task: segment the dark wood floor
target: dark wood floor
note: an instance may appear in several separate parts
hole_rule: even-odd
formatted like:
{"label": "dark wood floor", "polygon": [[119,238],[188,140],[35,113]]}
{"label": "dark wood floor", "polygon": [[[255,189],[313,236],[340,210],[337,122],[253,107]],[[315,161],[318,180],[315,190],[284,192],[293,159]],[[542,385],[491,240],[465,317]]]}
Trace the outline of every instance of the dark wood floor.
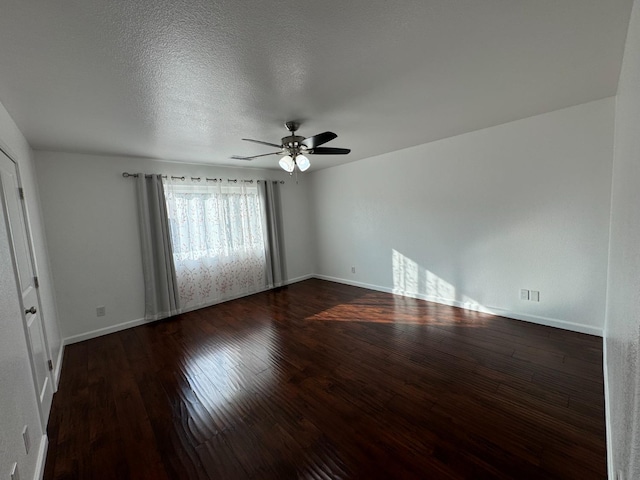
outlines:
{"label": "dark wood floor", "polygon": [[606,466],[602,361],[602,342],[600,338],[318,280],[311,280],[275,290],[66,347],[62,376],[48,428],[50,442],[44,479],[333,479],[437,479],[441,478],[604,479]]}

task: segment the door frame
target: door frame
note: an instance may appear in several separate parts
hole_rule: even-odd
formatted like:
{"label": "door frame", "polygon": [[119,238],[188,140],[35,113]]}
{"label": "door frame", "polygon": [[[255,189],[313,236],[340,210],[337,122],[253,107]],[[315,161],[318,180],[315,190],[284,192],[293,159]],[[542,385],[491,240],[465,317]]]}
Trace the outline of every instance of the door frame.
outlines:
{"label": "door frame", "polygon": [[[15,244],[9,217],[8,207],[5,201],[5,189],[0,180],[0,206],[5,217],[5,222],[11,254],[11,261],[13,268],[16,287],[16,293],[20,307],[22,325],[29,357],[29,361],[34,389],[37,401],[39,414],[43,432],[45,432],[49,416],[44,414],[40,398],[39,386],[37,382],[37,376],[33,353],[28,330],[24,303],[22,297],[22,289],[18,275],[19,268],[17,262]],[[33,273],[39,282],[38,266],[35,255],[35,248],[31,231],[31,224],[21,179],[20,166],[0,143],[0,155],[4,155],[15,167],[16,181],[20,192],[18,196],[21,213],[23,220],[28,248],[28,259],[31,263]],[[42,302],[39,285],[35,287],[38,306],[40,327],[42,334],[43,346],[48,362],[46,370],[47,381],[51,384],[52,394],[57,390],[54,379],[52,358],[42,308]]]}

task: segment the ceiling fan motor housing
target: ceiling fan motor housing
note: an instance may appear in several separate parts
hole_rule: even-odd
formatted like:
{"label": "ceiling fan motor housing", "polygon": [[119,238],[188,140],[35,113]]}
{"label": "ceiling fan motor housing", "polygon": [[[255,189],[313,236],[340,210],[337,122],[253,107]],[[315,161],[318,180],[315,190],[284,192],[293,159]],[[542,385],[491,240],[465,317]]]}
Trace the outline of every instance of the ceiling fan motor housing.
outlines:
{"label": "ceiling fan motor housing", "polygon": [[282,140],[282,147],[287,150],[292,154],[296,154],[303,150],[307,150],[307,146],[301,143],[305,140],[305,137],[292,135],[291,136],[283,137]]}

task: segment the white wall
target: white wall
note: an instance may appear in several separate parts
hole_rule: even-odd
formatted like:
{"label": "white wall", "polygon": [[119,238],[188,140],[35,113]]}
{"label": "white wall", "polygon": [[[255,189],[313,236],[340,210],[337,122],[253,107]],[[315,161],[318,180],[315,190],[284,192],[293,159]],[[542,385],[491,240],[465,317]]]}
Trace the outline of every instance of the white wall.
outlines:
{"label": "white wall", "polygon": [[614,478],[615,473],[622,472],[625,480],[640,479],[640,139],[640,0],[635,0],[629,28],[616,103],[615,128],[615,147],[613,170],[610,250],[608,284],[607,317],[605,332],[605,368],[608,422],[609,470],[610,478]]}
{"label": "white wall", "polygon": [[[287,173],[274,170],[239,169],[154,161],[149,159],[89,155],[38,151],[35,155],[39,182],[60,315],[60,323],[64,337],[76,341],[139,323],[144,316],[144,293],[134,179],[121,177],[122,171],[230,178],[265,178],[286,181],[282,188],[284,239],[286,254],[287,277],[289,281],[313,274],[313,258],[306,247],[311,243],[306,176],[300,176],[298,185]],[[106,317],[96,317],[96,308],[99,304],[106,306]]]}
{"label": "white wall", "polygon": [[[19,297],[9,246],[4,215],[0,207],[0,275],[0,478],[9,478],[9,470],[13,462],[18,462],[21,478],[28,479],[33,477],[43,465],[45,439],[40,423],[35,390],[31,372],[25,334],[21,321]],[[36,184],[33,172],[30,147],[5,109],[0,103],[0,146],[18,165],[22,185],[25,190],[25,199],[35,248],[36,266],[41,282],[40,294],[42,303],[41,314],[44,319],[50,350],[57,370],[59,371],[61,346],[45,241],[42,228]],[[32,444],[29,455],[25,454],[22,438],[22,427],[28,425]]]}
{"label": "white wall", "polygon": [[[315,224],[318,247],[316,273],[327,278],[457,305],[467,305],[517,318],[602,335],[605,305],[613,130],[614,98],[609,98],[312,173],[311,178]],[[520,288],[540,291],[540,303],[519,300]]]}

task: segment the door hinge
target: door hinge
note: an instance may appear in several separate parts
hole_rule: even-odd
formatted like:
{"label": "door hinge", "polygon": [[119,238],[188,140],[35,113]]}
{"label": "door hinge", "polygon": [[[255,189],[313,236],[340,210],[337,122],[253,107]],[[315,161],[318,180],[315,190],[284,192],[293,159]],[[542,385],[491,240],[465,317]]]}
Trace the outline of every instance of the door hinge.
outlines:
{"label": "door hinge", "polygon": [[35,288],[39,288],[39,280],[37,276],[34,276],[34,284]]}
{"label": "door hinge", "polygon": [[25,196],[24,198],[24,191],[22,187],[19,187],[18,190],[19,191],[19,195],[20,199],[24,200]]}
{"label": "door hinge", "polygon": [[48,367],[49,371],[53,371],[53,365],[52,360],[48,360]]}

